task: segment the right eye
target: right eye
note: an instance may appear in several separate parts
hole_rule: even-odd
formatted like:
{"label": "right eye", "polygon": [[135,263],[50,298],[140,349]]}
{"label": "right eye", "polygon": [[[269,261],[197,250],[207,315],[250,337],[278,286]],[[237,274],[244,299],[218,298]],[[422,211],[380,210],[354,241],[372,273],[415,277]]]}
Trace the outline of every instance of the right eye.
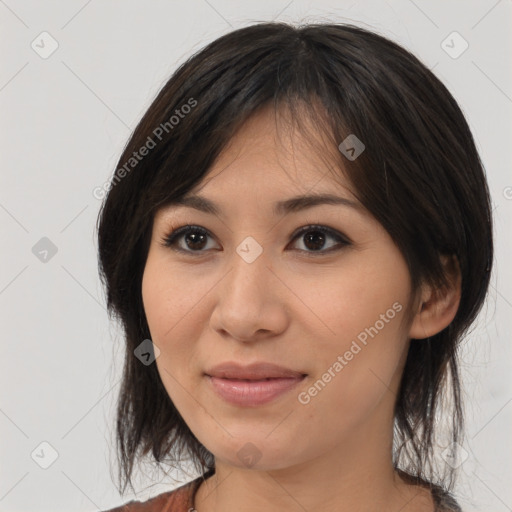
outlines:
{"label": "right eye", "polygon": [[[162,242],[165,247],[169,247],[176,251],[188,253],[200,253],[205,251],[203,250],[210,234],[207,230],[199,226],[189,225],[185,225],[174,230],[163,238]],[[185,247],[179,243],[183,240],[186,245]]]}

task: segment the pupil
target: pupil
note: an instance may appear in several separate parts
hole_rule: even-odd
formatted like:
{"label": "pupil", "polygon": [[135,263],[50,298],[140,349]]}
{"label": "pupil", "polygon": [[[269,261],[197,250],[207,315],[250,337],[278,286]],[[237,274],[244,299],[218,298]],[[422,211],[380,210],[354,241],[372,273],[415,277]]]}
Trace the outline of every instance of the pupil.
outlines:
{"label": "pupil", "polygon": [[[187,236],[187,245],[191,246],[191,248],[198,249],[197,245],[201,246],[201,242],[204,242],[204,234],[190,233]],[[203,240],[199,240],[202,236]],[[191,243],[189,244],[190,239]]]}
{"label": "pupil", "polygon": [[[317,231],[313,231],[312,234],[307,234],[305,238],[306,242],[305,245],[310,249],[321,249],[325,241],[325,238],[323,233]],[[312,242],[313,247],[310,247],[307,243]]]}

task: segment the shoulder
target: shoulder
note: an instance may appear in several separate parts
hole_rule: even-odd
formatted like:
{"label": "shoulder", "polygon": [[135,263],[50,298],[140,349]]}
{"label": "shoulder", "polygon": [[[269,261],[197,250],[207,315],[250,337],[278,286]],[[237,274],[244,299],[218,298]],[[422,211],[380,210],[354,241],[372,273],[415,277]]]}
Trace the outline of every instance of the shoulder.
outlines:
{"label": "shoulder", "polygon": [[103,511],[104,512],[188,512],[192,506],[194,494],[203,478],[203,475],[194,480],[173,490],[162,493],[144,502],[133,500],[115,508]]}

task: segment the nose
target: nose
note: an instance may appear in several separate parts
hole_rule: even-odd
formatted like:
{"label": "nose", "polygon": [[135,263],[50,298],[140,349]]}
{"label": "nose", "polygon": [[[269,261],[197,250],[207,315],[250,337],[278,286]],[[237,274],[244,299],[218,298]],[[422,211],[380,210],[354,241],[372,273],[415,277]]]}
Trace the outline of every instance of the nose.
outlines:
{"label": "nose", "polygon": [[[210,320],[211,327],[225,337],[230,337],[243,342],[250,342],[277,335],[285,330],[289,320],[285,304],[287,299],[286,288],[279,279],[264,251],[257,255],[253,252],[258,247],[241,245],[229,257],[227,273],[215,289],[215,304]],[[244,251],[248,246],[250,251]]]}

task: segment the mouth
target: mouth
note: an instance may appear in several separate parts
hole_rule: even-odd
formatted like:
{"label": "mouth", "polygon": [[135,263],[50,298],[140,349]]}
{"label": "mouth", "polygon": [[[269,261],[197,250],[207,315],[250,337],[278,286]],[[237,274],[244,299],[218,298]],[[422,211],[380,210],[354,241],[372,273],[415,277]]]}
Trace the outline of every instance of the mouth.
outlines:
{"label": "mouth", "polygon": [[205,376],[216,395],[232,405],[244,407],[251,407],[260,406],[271,402],[290,391],[302,382],[307,377],[306,373],[268,363],[258,363],[247,366],[242,366],[236,363],[225,363],[205,372]]}

